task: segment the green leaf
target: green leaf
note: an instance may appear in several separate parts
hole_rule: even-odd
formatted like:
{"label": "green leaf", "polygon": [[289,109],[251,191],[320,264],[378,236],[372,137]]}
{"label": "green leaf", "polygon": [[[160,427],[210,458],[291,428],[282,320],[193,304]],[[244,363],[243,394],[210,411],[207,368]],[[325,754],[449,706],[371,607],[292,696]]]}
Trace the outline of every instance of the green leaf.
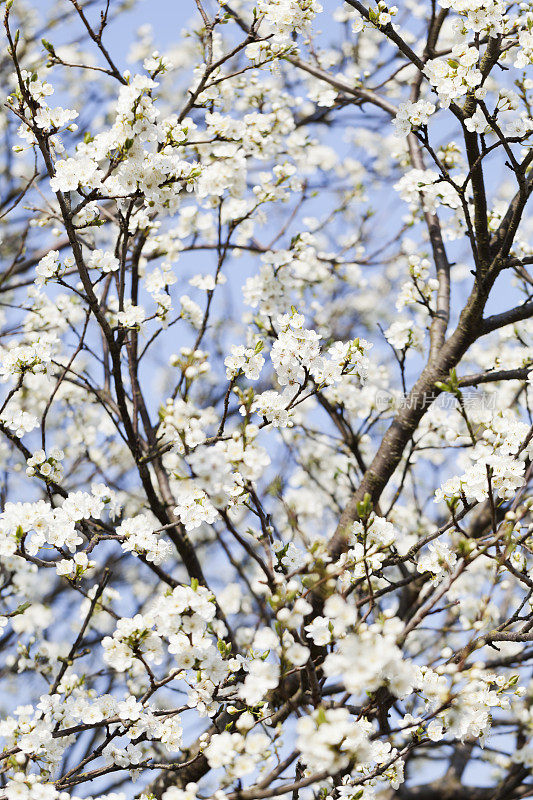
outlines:
{"label": "green leaf", "polygon": [[44,48],[53,56],[55,56],[55,51],[53,45],[45,39],[44,38],[40,40]]}
{"label": "green leaf", "polygon": [[11,618],[22,614],[31,606],[31,602],[27,601],[21,604],[12,612],[7,615],[7,616]]}

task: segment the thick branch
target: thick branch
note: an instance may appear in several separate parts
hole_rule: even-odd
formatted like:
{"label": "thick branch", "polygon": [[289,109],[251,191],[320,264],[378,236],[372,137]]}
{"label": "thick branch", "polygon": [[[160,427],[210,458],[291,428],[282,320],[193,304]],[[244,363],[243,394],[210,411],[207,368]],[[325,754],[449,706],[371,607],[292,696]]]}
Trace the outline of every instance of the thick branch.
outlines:
{"label": "thick branch", "polygon": [[533,301],[531,301],[499,314],[493,315],[483,320],[480,335],[485,335],[497,329],[516,322],[531,318],[533,315]]}

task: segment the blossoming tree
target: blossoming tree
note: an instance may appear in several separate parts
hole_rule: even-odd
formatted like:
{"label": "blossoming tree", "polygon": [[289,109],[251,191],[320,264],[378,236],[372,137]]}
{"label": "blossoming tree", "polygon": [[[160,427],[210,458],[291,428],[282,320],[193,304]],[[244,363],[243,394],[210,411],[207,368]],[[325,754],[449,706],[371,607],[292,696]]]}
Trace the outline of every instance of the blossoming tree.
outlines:
{"label": "blossoming tree", "polygon": [[[532,290],[533,90],[533,4],[485,0],[405,0],[397,7],[345,0],[193,0],[167,4],[170,26],[142,26],[128,50],[119,34],[131,3],[63,0],[53,7],[33,0],[9,0],[4,5],[1,183],[0,508],[0,800],[263,800],[267,798],[341,800],[509,800],[533,796],[533,561]],[[140,5],[134,16],[149,24],[150,6]]]}

